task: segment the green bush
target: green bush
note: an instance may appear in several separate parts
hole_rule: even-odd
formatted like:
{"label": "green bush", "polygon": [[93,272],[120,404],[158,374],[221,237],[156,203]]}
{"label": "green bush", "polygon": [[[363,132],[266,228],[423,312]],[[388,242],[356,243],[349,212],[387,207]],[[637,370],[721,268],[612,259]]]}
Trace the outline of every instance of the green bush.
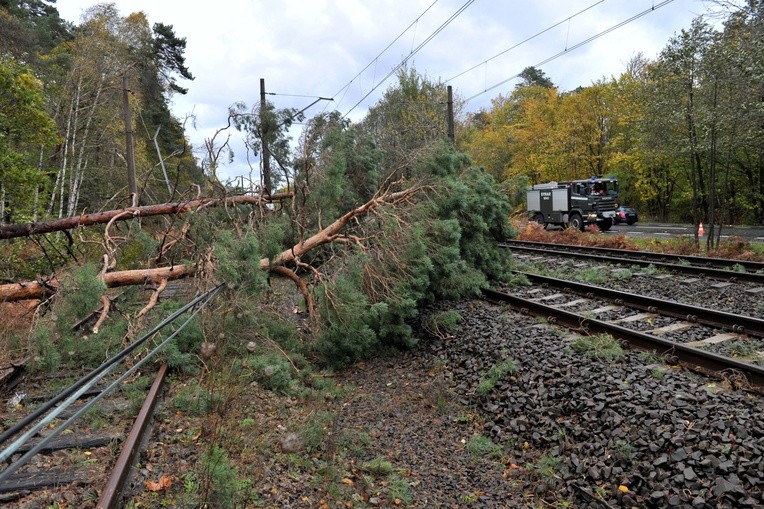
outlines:
{"label": "green bush", "polygon": [[217,260],[215,266],[217,278],[229,287],[241,290],[249,296],[259,294],[267,283],[266,273],[259,266],[261,256],[258,239],[254,233],[248,232],[239,237],[235,236],[232,230],[223,230],[218,232],[217,237],[213,244],[214,254]]}
{"label": "green bush", "polygon": [[239,495],[239,484],[237,481],[237,473],[235,468],[231,463],[226,451],[220,447],[214,446],[200,460],[200,466],[202,473],[202,479],[206,480],[207,491],[206,502],[211,503],[212,507],[223,508],[234,508],[239,507],[240,498]]}
{"label": "green bush", "polygon": [[293,392],[298,382],[293,376],[294,371],[289,361],[280,354],[276,353],[267,353],[262,355],[254,355],[250,357],[249,364],[252,369],[254,380],[264,387],[275,392],[282,394],[289,394]]}
{"label": "green bush", "polygon": [[[362,290],[362,266],[356,261],[352,260],[345,272],[335,277],[333,284],[326,283],[316,291],[316,301],[323,325],[315,343],[315,348],[328,365],[341,366],[372,355],[380,348],[379,338],[371,326],[374,314],[381,315],[386,304],[379,304],[373,310]],[[326,297],[331,293],[331,299]]]}

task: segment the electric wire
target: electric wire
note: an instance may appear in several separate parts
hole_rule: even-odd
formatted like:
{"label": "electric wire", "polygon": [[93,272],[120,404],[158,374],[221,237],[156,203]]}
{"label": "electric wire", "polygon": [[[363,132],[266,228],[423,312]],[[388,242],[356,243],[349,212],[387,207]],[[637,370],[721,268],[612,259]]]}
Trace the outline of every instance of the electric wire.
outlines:
{"label": "electric wire", "polygon": [[[584,40],[534,65],[534,67],[540,67],[550,62],[607,34],[668,4],[675,0],[665,0],[654,5],[650,8],[643,11]],[[464,102],[466,103],[487,92],[507,83],[508,82],[521,76],[521,72],[499,82],[468,98]]]}
{"label": "electric wire", "polygon": [[445,21],[431,34],[411,52],[381,80],[351,108],[343,116],[344,119],[373,92],[412,58],[417,53],[425,46],[471,5],[476,0],[469,0]]}
{"label": "electric wire", "polygon": [[[338,90],[333,96],[334,97],[343,91],[347,92],[347,90],[356,79],[373,64],[375,64],[381,56],[407,32],[411,29],[411,27],[416,25],[421,18],[439,1],[435,0],[413,21],[391,42],[375,57],[357,74],[345,85]],[[344,92],[343,95],[340,99],[340,103],[344,97]]]}
{"label": "electric wire", "polygon": [[599,0],[593,4],[574,14],[525,39],[510,47],[487,59],[460,73],[446,80],[444,83],[448,83],[453,80],[489,62],[526,43],[567,22],[600,4],[606,0]]}
{"label": "electric wire", "polygon": [[7,460],[22,446],[41,429],[52,421],[64,410],[74,402],[85,392],[114,369],[117,362],[133,351],[156,333],[183,313],[193,307],[199,305],[182,325],[131,368],[55,429],[39,443],[20,458],[0,473],[0,482],[4,481],[15,471],[22,466],[46,445],[104,396],[110,392],[167,345],[211,299],[223,286],[218,286],[202,294],[169,316],[150,331],[114,357],[64,391],[12,428],[3,433],[3,441],[15,434],[61,400],[66,400],[49,414],[0,453],[0,462]]}

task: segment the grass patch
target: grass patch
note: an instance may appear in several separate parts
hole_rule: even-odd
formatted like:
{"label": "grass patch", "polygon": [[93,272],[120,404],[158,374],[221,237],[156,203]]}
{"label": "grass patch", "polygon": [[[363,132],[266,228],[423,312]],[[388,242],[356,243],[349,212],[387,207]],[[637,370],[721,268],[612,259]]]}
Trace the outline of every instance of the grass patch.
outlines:
{"label": "grass patch", "polygon": [[410,485],[406,480],[397,475],[390,475],[388,479],[388,498],[393,504],[398,505],[402,503],[406,505],[410,504],[412,500]]}
{"label": "grass patch", "polygon": [[382,457],[377,457],[364,463],[360,467],[362,471],[375,476],[387,476],[393,473],[393,467],[391,462]]}
{"label": "grass patch", "polygon": [[474,435],[467,444],[467,450],[471,457],[475,458],[484,457],[494,458],[497,459],[503,457],[503,450],[501,446],[495,443],[489,438],[482,435]]}
{"label": "grass patch", "polygon": [[539,474],[541,478],[549,482],[550,482],[558,478],[557,471],[562,459],[556,456],[547,455],[540,458],[538,462],[526,464],[526,468]]}
{"label": "grass patch", "polygon": [[330,412],[323,411],[315,414],[301,431],[300,434],[307,452],[311,452],[319,450],[323,444],[327,431],[336,416]]}
{"label": "grass patch", "polygon": [[371,446],[372,442],[371,436],[366,432],[351,431],[342,432],[339,438],[339,445],[345,453],[346,455],[358,458],[363,456],[366,454],[367,448]]}
{"label": "grass patch", "polygon": [[599,335],[586,336],[575,339],[571,346],[574,351],[581,353],[591,358],[610,360],[620,358],[624,356],[624,352],[619,342],[608,334],[597,334]]}
{"label": "grass patch", "polygon": [[515,363],[512,359],[505,359],[493,366],[485,375],[481,380],[478,386],[478,393],[482,396],[484,396],[491,392],[499,380],[508,374],[517,372],[517,367]]}
{"label": "grass patch", "polygon": [[456,311],[450,310],[432,314],[425,319],[423,325],[425,330],[434,336],[442,338],[455,331],[461,323],[464,318]]}
{"label": "grass patch", "polygon": [[195,381],[191,381],[188,385],[184,386],[175,397],[173,400],[173,405],[175,409],[190,415],[199,417],[207,415],[224,402],[221,395],[213,393],[203,388]]}

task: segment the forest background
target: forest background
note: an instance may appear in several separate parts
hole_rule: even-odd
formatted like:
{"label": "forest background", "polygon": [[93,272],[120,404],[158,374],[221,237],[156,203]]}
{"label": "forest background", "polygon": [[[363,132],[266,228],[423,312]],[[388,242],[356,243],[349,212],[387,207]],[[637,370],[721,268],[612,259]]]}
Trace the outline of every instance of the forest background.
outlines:
{"label": "forest background", "polygon": [[[167,104],[194,76],[184,61],[185,38],[176,35],[171,24],[150,25],[142,12],[122,16],[114,4],[95,4],[76,26],[61,20],[53,2],[1,0],[0,15],[0,223],[6,225],[63,219],[85,213],[206,198],[223,200],[223,215],[214,219],[231,226],[233,235],[256,253],[257,269],[277,270],[297,281],[306,273],[325,283],[319,272],[342,251],[343,263],[372,311],[366,322],[377,338],[402,331],[416,304],[439,297],[475,293],[487,279],[506,277],[503,257],[490,242],[510,236],[509,215],[523,209],[525,189],[534,183],[612,175],[621,181],[621,200],[654,220],[715,224],[764,223],[764,2],[725,3],[727,18],[717,31],[701,18],[672,38],[654,61],[637,54],[621,75],[567,92],[560,91],[538,68],[527,68],[512,93],[494,98],[490,109],[468,114],[459,98],[454,98],[456,144],[447,141],[447,87],[407,67],[363,120],[354,125],[333,111],[306,120],[300,111],[275,109],[270,102],[251,104],[232,98],[228,122],[200,147],[190,147],[185,132],[191,119],[174,119]],[[53,273],[66,262],[106,257],[101,271],[184,263],[221,269],[225,252],[244,252],[208,221],[206,231],[191,219],[151,220],[117,235],[108,228],[9,242],[3,245],[2,276],[7,282]],[[238,182],[221,182],[216,173],[233,155],[227,143],[232,129],[245,133],[249,155],[267,154],[256,191],[260,205],[245,213],[228,199],[247,192]],[[317,234],[322,248],[295,254],[294,248]],[[290,140],[290,127],[305,122],[299,140]],[[414,268],[428,272],[426,279],[411,284]],[[463,268],[480,275],[468,284]],[[386,317],[381,323],[377,304],[384,302]],[[284,200],[265,203],[272,194]],[[326,312],[338,302],[328,298]],[[326,231],[337,220],[341,229]],[[398,326],[384,332],[387,321]],[[374,256],[385,263],[368,264]]]}

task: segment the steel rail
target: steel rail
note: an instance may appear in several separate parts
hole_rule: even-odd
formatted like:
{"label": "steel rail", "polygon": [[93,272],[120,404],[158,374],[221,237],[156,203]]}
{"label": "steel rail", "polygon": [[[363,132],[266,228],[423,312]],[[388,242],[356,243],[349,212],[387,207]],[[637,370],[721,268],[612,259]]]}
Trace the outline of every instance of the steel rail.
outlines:
{"label": "steel rail", "polygon": [[642,259],[659,261],[664,260],[672,260],[688,262],[698,266],[711,266],[719,268],[741,266],[750,272],[764,271],[764,262],[745,260],[738,260],[725,258],[707,257],[669,253],[663,253],[592,246],[581,246],[569,244],[558,244],[512,239],[503,242],[504,247],[521,246],[552,248],[553,250],[580,251],[599,253],[617,256],[637,256]]}
{"label": "steel rail", "polygon": [[751,386],[761,390],[764,386],[764,368],[732,359],[696,348],[667,340],[662,338],[603,321],[586,317],[492,289],[484,289],[483,294],[489,299],[508,303],[522,312],[548,317],[550,323],[559,323],[571,329],[583,331],[587,333],[606,333],[625,340],[635,347],[654,352],[661,356],[677,357],[678,362],[690,369],[722,377],[727,373],[743,376]]}
{"label": "steel rail", "polygon": [[659,267],[669,271],[679,272],[728,281],[745,281],[764,284],[764,273],[740,272],[709,267],[675,264],[664,262],[644,260],[636,258],[621,258],[613,256],[606,256],[580,251],[575,251],[550,249],[545,243],[540,245],[546,247],[512,246],[506,243],[500,243],[499,246],[512,250],[518,250],[536,252],[545,255],[564,255],[599,261],[604,263],[630,265],[649,266]]}
{"label": "steel rail", "polygon": [[96,505],[96,509],[110,509],[120,507],[119,503],[132,466],[143,442],[150,423],[167,370],[167,364],[162,364],[143,404],[112,471],[111,475]]}
{"label": "steel rail", "polygon": [[531,281],[538,284],[545,284],[556,288],[567,289],[581,295],[589,297],[600,297],[614,301],[617,305],[624,305],[681,319],[691,322],[717,327],[728,328],[735,332],[748,334],[753,336],[764,337],[764,320],[759,318],[751,317],[695,306],[674,301],[635,294],[587,284],[519,271],[514,273],[524,275]]}
{"label": "steel rail", "polygon": [[[115,389],[160,351],[181,332],[184,328],[210,301],[215,294],[222,288],[222,284],[204,293],[203,301],[193,300],[199,304],[191,313],[182,324],[157,346],[134,364],[118,378],[112,382],[98,394],[75,412],[66,420],[51,430],[45,438],[0,472],[0,483],[4,482],[18,469],[25,464],[43,448],[105,396]],[[68,399],[9,446],[0,453],[0,458],[7,459],[44,426],[49,423],[66,407],[73,401],[77,399],[78,394],[72,394]],[[98,379],[92,379],[87,385],[94,384]],[[81,387],[78,392],[85,391],[87,387]],[[113,365],[109,367],[109,371],[113,370]],[[177,317],[176,312],[171,315]],[[187,309],[185,305],[182,309]]]}
{"label": "steel rail", "polygon": [[[50,400],[36,408],[33,412],[12,426],[0,433],[0,444],[2,444],[25,428],[45,413],[52,409],[56,404],[65,400],[69,401],[75,393],[75,400],[91,386],[116,366],[120,362],[163,328],[171,323],[184,313],[216,292],[221,287],[219,286],[196,297],[191,301],[174,312],[163,320],[140,338],[76,382],[62,391]],[[3,450],[0,454],[0,462],[6,459]]]}

